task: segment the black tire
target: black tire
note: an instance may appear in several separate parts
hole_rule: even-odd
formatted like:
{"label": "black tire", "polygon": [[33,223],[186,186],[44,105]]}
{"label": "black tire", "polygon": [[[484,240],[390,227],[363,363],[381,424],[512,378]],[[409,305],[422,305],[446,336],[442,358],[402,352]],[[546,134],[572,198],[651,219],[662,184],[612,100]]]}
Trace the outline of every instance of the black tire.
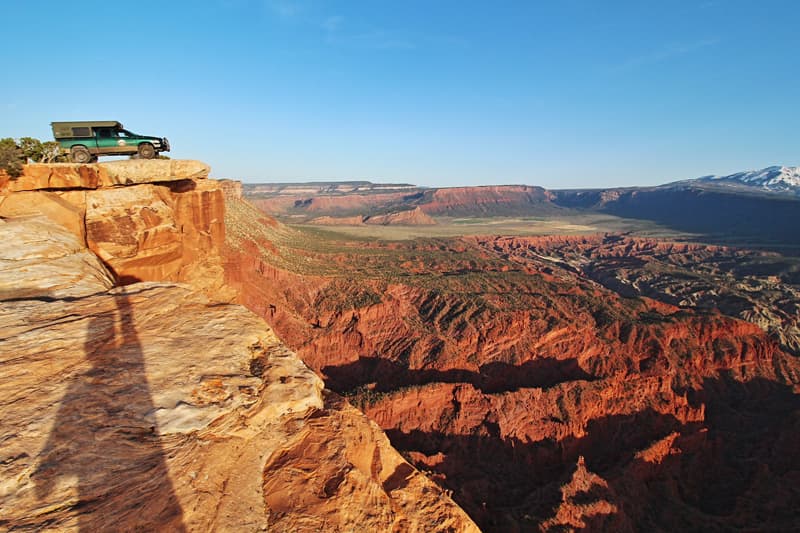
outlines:
{"label": "black tire", "polygon": [[138,148],[138,154],[141,159],[152,159],[156,157],[156,152],[152,144],[146,143],[141,143]]}
{"label": "black tire", "polygon": [[78,145],[79,146],[73,146],[70,151],[70,158],[73,162],[81,164],[89,164],[92,160],[92,156],[86,147]]}

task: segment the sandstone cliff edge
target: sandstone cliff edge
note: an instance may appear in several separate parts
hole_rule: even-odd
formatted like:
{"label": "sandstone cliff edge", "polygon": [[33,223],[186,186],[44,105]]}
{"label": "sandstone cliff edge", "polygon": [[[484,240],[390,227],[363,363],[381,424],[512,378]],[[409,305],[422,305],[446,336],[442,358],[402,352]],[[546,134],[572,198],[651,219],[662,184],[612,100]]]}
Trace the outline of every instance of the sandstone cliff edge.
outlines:
{"label": "sandstone cliff edge", "polygon": [[275,531],[326,530],[469,531],[477,528],[451,498],[397,454],[379,427],[338,396],[324,390],[322,381],[288,349],[262,320],[243,307],[229,303],[237,296],[223,281],[224,195],[230,189],[208,178],[209,167],[197,161],[124,161],[91,165],[29,165],[17,181],[0,176],[0,384],[0,530],[54,530]]}

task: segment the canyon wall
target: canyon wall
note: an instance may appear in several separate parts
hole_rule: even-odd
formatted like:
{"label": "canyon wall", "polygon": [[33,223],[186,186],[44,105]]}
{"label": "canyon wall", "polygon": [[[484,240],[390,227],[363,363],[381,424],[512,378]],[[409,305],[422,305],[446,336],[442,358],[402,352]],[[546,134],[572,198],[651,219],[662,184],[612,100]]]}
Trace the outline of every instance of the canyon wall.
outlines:
{"label": "canyon wall", "polygon": [[530,260],[549,261],[568,267],[614,291],[628,297],[648,297],[673,306],[705,312],[717,312],[756,324],[782,345],[783,350],[800,357],[800,260],[775,253],[720,246],[681,243],[612,235],[594,235],[580,238],[546,237],[524,238],[519,237],[470,239],[517,262]]}
{"label": "canyon wall", "polygon": [[490,215],[523,215],[535,212],[554,212],[558,210],[551,202],[551,193],[540,187],[521,185],[503,185],[499,186],[457,187],[435,189],[426,194],[426,200],[421,206],[422,210],[428,214],[441,216],[467,216],[472,217]]}
{"label": "canyon wall", "polygon": [[[759,309],[792,298],[792,278],[770,280],[764,273],[731,271],[731,266],[753,255],[730,249],[615,236],[527,239],[496,237],[380,243],[310,239],[309,234],[252,215],[253,209],[241,203],[226,212],[236,230],[226,236],[234,259],[225,266],[230,284],[240,287],[241,301],[263,316],[330,388],[349,397],[386,431],[394,446],[441,485],[486,531],[665,530],[793,529],[798,496],[792,489],[799,470],[800,364],[772,328],[733,313],[729,293],[765,283],[763,301],[754,289],[747,300]],[[774,314],[773,328],[793,327]],[[633,291],[626,280],[641,280]]]}
{"label": "canyon wall", "polygon": [[289,216],[301,219],[321,219],[329,223],[334,219],[347,224],[346,219],[357,216],[363,219],[375,218],[372,223],[386,223],[376,221],[387,215],[403,218],[418,209],[419,213],[407,222],[400,220],[395,224],[419,224],[422,219],[426,225],[433,221],[429,216],[462,217],[489,216],[526,216],[558,213],[565,210],[552,202],[553,195],[541,187],[514,185],[459,187],[431,189],[388,185],[384,187],[373,186],[355,190],[349,190],[334,186],[288,186],[271,188],[263,185],[250,185],[245,190],[245,197],[265,213],[275,216]]}
{"label": "canyon wall", "polygon": [[29,166],[21,179],[7,181],[0,190],[0,397],[0,530],[109,530],[206,531],[274,530],[476,531],[474,524],[452,500],[393,449],[381,429],[340,397],[324,389],[322,381],[255,314],[227,301],[235,294],[222,280],[224,217],[223,190],[217,182],[205,179],[209,168],[198,162],[135,161],[110,164]]}
{"label": "canyon wall", "polygon": [[773,247],[779,250],[792,249],[796,255],[800,241],[800,233],[796,229],[800,223],[800,204],[797,197],[790,194],[772,194],[736,186],[724,186],[719,182],[713,183],[691,180],[654,187],[649,187],[600,190],[571,190],[551,191],[554,203],[564,207],[606,213],[625,218],[653,221],[659,225],[678,231],[701,236],[706,241],[721,242],[749,243],[760,248]]}

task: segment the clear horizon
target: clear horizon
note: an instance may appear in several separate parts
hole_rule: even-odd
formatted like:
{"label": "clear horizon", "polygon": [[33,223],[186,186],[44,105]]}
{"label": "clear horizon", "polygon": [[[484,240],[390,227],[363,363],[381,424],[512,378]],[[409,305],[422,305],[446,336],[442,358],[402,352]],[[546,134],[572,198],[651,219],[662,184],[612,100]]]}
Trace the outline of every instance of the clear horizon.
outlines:
{"label": "clear horizon", "polygon": [[200,159],[212,165],[212,175],[251,183],[333,181],[404,182],[429,187],[507,184],[537,185],[550,189],[654,185],[712,174],[722,175],[776,165],[800,166],[800,103],[800,32],[792,31],[800,5],[790,1],[616,2],[603,5],[592,1],[478,3],[451,2],[323,2],[319,0],[219,0],[203,3],[177,1],[147,10],[89,0],[76,9],[53,1],[4,5],[6,26],[0,40],[17,59],[0,88],[0,137],[52,138],[49,123],[61,120],[119,120],[133,132],[170,137],[174,158]]}

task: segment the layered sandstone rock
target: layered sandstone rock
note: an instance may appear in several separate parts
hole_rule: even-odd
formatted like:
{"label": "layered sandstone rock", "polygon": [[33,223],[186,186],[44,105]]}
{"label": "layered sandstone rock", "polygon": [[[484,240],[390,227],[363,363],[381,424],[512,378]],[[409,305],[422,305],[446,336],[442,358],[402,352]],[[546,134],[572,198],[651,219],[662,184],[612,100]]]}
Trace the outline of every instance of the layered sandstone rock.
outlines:
{"label": "layered sandstone rock", "polygon": [[0,190],[12,192],[46,190],[57,189],[93,189],[101,186],[101,168],[98,164],[88,165],[73,163],[52,163],[50,164],[29,164],[24,166],[22,175],[6,182]]}
{"label": "layered sandstone rock", "polygon": [[365,221],[366,224],[382,225],[434,225],[438,223],[430,216],[423,211],[419,206],[414,209],[396,212],[385,215],[370,216]]}
{"label": "layered sandstone rock", "polygon": [[350,530],[411,532],[444,531],[478,532],[477,528],[462,510],[456,507],[449,496],[402,458],[393,448],[381,429],[337,395],[325,394],[325,408],[307,420],[307,426],[268,458],[263,474],[265,499],[275,518],[272,524],[277,531],[309,531]]}
{"label": "layered sandstone rock", "polygon": [[0,311],[0,327],[6,336],[0,343],[0,401],[4,414],[0,427],[3,443],[0,526],[6,528],[79,530],[260,530],[291,531],[306,528],[366,528],[370,530],[468,530],[471,524],[462,511],[394,451],[381,431],[343,401],[322,395],[322,382],[277,340],[264,323],[239,306],[213,306],[196,293],[175,285],[141,283],[73,301],[44,302],[33,300],[5,302]]}
{"label": "layered sandstone rock", "polygon": [[539,187],[515,185],[441,188],[430,189],[399,185],[370,186],[363,189],[349,190],[341,186],[308,186],[300,187],[284,186],[251,186],[245,194],[263,212],[273,216],[288,215],[295,217],[313,216],[317,219],[328,217],[334,219],[357,216],[381,219],[385,213],[406,217],[418,207],[423,212],[413,218],[431,223],[427,216],[517,216],[560,212],[562,208],[553,203],[554,195]]}
{"label": "layered sandstone rock", "polygon": [[9,195],[6,189],[6,194],[0,193],[0,217],[40,216],[44,216],[73,233],[84,244],[86,237],[85,217],[86,211],[86,190],[56,191],[40,190],[17,192]]}
{"label": "layered sandstone rock", "polygon": [[224,203],[222,191],[214,180],[176,182],[169,186],[152,184],[92,191],[87,194],[87,208],[85,217],[87,244],[123,281],[156,280],[189,282],[220,299],[227,298],[225,289],[222,285],[220,249],[224,240]]}
{"label": "layered sandstone rock", "polygon": [[346,216],[356,215],[364,216],[370,213],[376,208],[403,205],[408,192],[334,195],[320,195],[316,189],[307,193],[298,192],[288,195],[279,194],[275,196],[258,197],[252,199],[253,204],[265,213],[272,215],[288,214],[301,212],[315,215]]}
{"label": "layered sandstone rock", "polygon": [[552,211],[558,210],[551,204],[552,194],[540,187],[517,185],[502,185],[500,186],[458,187],[435,189],[432,194],[429,201],[421,205],[422,210],[429,215],[473,216],[477,214],[486,215],[528,214],[536,207]]}
{"label": "layered sandstone rock", "polygon": [[613,489],[605,479],[591,472],[586,468],[585,460],[582,456],[578,458],[575,470],[570,480],[561,487],[561,501],[554,516],[541,524],[541,530],[546,531],[581,530],[627,532],[636,531],[628,518],[621,511],[619,502]]}
{"label": "layered sandstone rock", "polygon": [[436,220],[426,214],[418,207],[413,209],[395,212],[383,215],[365,216],[337,217],[325,216],[312,219],[309,223],[316,225],[329,226],[351,226],[372,225],[382,225],[386,226],[393,225],[409,226],[432,225],[437,225]]}
{"label": "layered sandstone rock", "polygon": [[210,170],[209,166],[199,161],[187,160],[122,160],[93,164],[62,163],[34,164],[25,165],[22,176],[6,181],[2,188],[9,192],[74,189],[94,189],[103,187],[120,186],[147,183],[178,181],[188,179],[203,179],[208,177]]}
{"label": "layered sandstone rock", "polygon": [[[112,274],[71,232],[46,217],[1,218],[0,268],[4,276],[0,288],[0,401],[0,530],[294,531],[300,530],[443,531],[477,531],[473,523],[441,490],[401,458],[377,426],[337,396],[324,391],[321,380],[279,341],[263,321],[241,306],[215,303],[186,285],[148,282],[112,288]],[[152,228],[143,235],[171,234],[171,227],[160,219],[168,206],[196,227],[210,215],[202,210],[202,194],[168,204],[163,195],[182,192],[135,186],[132,199],[116,189],[91,192],[87,210],[96,213],[100,193],[115,192],[102,200],[113,223],[105,236],[125,237],[124,227],[136,234],[135,216],[136,209]],[[109,202],[116,202],[124,217]]]}
{"label": "layered sandstone rock", "polygon": [[100,261],[70,232],[44,218],[19,218],[0,221],[0,300],[15,298],[44,298],[51,299],[73,297],[102,292],[113,286],[113,278]]}
{"label": "layered sandstone rock", "polygon": [[210,168],[199,161],[163,160],[125,160],[91,165],[61,164],[41,165],[27,165],[22,176],[0,191],[0,217],[16,217],[26,215],[43,215],[72,232],[102,259],[120,281],[124,282],[143,281],[174,281],[191,283],[215,299],[230,300],[233,294],[223,286],[220,250],[224,242],[224,193],[218,181],[206,179]]}
{"label": "layered sandstone rock", "polygon": [[210,172],[210,167],[206,164],[199,161],[189,160],[148,160],[138,159],[136,160],[121,160],[98,164],[101,176],[100,182],[103,186],[116,185],[128,185],[146,183],[179,181],[189,179],[195,180],[207,178]]}
{"label": "layered sandstone rock", "polygon": [[795,355],[800,355],[800,277],[795,259],[768,252],[686,243],[678,243],[615,235],[595,235],[584,237],[536,237],[478,238],[470,239],[517,262],[548,261],[567,266],[610,289],[628,297],[648,297],[677,307],[704,311],[712,310],[756,324],[781,344],[783,348]]}
{"label": "layered sandstone rock", "polygon": [[221,179],[217,181],[219,181],[222,187],[224,193],[226,197],[237,199],[241,199],[243,192],[242,182],[240,181],[228,179]]}

